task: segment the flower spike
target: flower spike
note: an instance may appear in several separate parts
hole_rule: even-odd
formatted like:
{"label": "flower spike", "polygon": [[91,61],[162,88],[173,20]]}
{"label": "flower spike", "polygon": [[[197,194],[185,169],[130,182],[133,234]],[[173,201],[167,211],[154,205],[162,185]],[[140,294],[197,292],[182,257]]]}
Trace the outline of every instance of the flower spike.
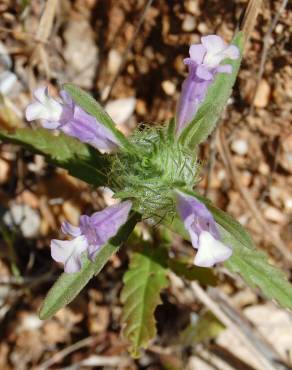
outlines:
{"label": "flower spike", "polygon": [[117,148],[118,144],[117,140],[112,133],[92,116],[85,112],[80,106],[76,105],[68,93],[63,90],[60,93],[60,99],[55,99],[49,95],[48,87],[40,87],[34,91],[34,101],[27,106],[25,114],[28,121],[40,119],[44,128],[53,130],[56,129],[76,138],[83,142],[91,145],[97,149],[109,151]]}
{"label": "flower spike", "polygon": [[94,260],[101,247],[105,245],[112,237],[116,235],[120,227],[126,222],[133,203],[130,201],[125,201],[115,205],[108,207],[101,211],[95,213],[91,216],[84,215],[80,216],[79,226],[74,226],[65,220],[61,227],[62,231],[72,237],[72,239],[63,241],[55,239],[51,240],[51,255],[54,260],[64,264],[64,271],[67,273],[71,273],[78,272],[82,266],[82,256],[85,251],[89,259]]}
{"label": "flower spike", "polygon": [[227,45],[222,38],[216,35],[209,35],[201,38],[201,44],[197,44],[191,45],[189,51],[190,57],[185,59],[184,62],[189,68],[189,73],[182,86],[182,90],[180,98],[178,102],[176,116],[176,135],[179,136],[180,134],[187,125],[194,117],[200,105],[206,96],[208,88],[212,84],[217,73],[232,73],[232,66],[229,64],[220,64],[225,58],[229,58],[235,60],[239,58],[240,54],[239,49],[233,45]]}
{"label": "flower spike", "polygon": [[177,193],[177,206],[178,212],[183,221],[184,225],[190,236],[193,247],[198,250],[194,262],[195,265],[203,267],[210,267],[219,262],[223,262],[231,256],[232,252],[231,248],[223,244],[220,240],[220,234],[214,219],[210,212],[203,203],[199,202],[196,198],[179,191]]}

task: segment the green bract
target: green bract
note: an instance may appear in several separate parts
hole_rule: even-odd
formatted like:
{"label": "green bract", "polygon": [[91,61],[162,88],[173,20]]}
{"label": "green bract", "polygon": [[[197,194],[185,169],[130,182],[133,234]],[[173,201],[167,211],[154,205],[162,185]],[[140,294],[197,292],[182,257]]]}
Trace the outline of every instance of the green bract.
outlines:
{"label": "green bract", "polygon": [[171,122],[168,129],[164,128],[158,129],[150,128],[143,131],[138,131],[130,138],[132,143],[137,150],[133,153],[122,150],[112,157],[112,165],[111,174],[109,178],[110,186],[115,192],[117,198],[126,199],[130,198],[133,202],[135,210],[143,215],[144,218],[152,218],[156,221],[164,218],[173,216],[175,212],[175,206],[173,198],[173,191],[177,188],[183,187],[191,190],[198,181],[199,171],[199,167],[195,153],[185,148],[173,138],[173,122]]}

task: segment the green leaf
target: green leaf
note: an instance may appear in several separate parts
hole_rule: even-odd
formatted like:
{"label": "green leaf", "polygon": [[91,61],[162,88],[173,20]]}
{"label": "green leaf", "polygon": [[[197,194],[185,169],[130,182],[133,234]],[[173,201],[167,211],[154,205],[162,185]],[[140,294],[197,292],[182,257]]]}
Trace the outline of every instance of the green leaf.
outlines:
{"label": "green leaf", "polygon": [[[233,69],[231,74],[219,73],[216,77],[214,83],[209,87],[207,95],[194,118],[183,131],[180,137],[180,139],[184,146],[188,146],[191,148],[195,148],[200,143],[204,141],[211,133],[215,127],[218,120],[232,92],[232,88],[235,82],[239,69],[242,57],[236,60],[225,59],[227,63],[232,65]],[[242,55],[244,39],[243,32],[238,32],[232,43],[240,49]]]}
{"label": "green leaf", "polygon": [[154,248],[149,246],[144,248],[142,252],[134,252],[131,257],[129,269],[124,276],[124,286],[121,295],[121,300],[124,305],[122,316],[122,322],[124,325],[123,335],[130,341],[130,352],[134,357],[138,357],[141,348],[146,348],[150,340],[155,336],[156,332],[154,313],[156,308],[161,302],[160,297],[160,293],[163,288],[167,287],[168,281],[166,276],[167,270],[164,264],[168,254],[164,248]]}
{"label": "green leaf", "polygon": [[[219,227],[221,236],[224,243],[230,246],[233,250],[232,257],[223,264],[233,272],[239,273],[242,277],[250,286],[259,288],[266,297],[275,300],[284,307],[292,309],[292,284],[289,283],[281,270],[270,264],[267,259],[267,255],[263,252],[256,249],[252,240],[244,228],[238,222],[221,210],[212,205],[209,200],[195,193],[187,192],[194,196],[204,203],[212,213]],[[176,218],[172,229],[186,237],[185,231],[181,222]]]}
{"label": "green leaf", "polygon": [[92,277],[98,274],[112,255],[117,252],[121,245],[128,237],[132,231],[140,217],[140,215],[133,213],[125,225],[121,227],[118,233],[113,239],[100,250],[94,262],[90,262],[87,258],[84,262],[82,269],[77,273],[67,274],[69,273],[63,273],[49,291],[40,309],[39,316],[42,320],[48,319],[54,315],[57,311],[72,301],[88,282]]}
{"label": "green leaf", "polygon": [[233,255],[229,260],[224,263],[226,267],[233,272],[239,273],[248,284],[253,287],[258,287],[267,298],[276,300],[283,307],[292,309],[292,285],[287,280],[283,272],[279,269],[269,263],[267,259],[267,255],[263,252],[255,249],[246,248],[243,244],[238,241],[235,236],[223,229],[221,232],[222,238],[224,242],[233,247]]}
{"label": "green leaf", "polygon": [[88,113],[93,116],[102,124],[110,130],[119,142],[123,148],[130,151],[134,150],[131,143],[127,139],[122,133],[122,132],[117,129],[115,124],[111,117],[107,113],[101,106],[92,96],[76,86],[68,83],[63,85],[64,90],[69,93],[73,100],[80,106]]}
{"label": "green leaf", "polygon": [[97,150],[73,138],[63,134],[57,136],[48,130],[40,128],[39,129],[21,128],[16,130],[12,133],[0,131],[0,139],[4,141],[20,145],[33,152],[44,155],[48,161],[55,165],[65,168],[72,175],[92,185],[97,186],[106,185],[108,182],[106,175],[108,164],[107,158],[99,154]]}
{"label": "green leaf", "polygon": [[200,267],[188,264],[179,260],[171,259],[168,260],[168,265],[171,270],[176,274],[181,277],[191,281],[199,281],[201,284],[215,286],[217,281],[216,276],[213,271],[212,269]]}

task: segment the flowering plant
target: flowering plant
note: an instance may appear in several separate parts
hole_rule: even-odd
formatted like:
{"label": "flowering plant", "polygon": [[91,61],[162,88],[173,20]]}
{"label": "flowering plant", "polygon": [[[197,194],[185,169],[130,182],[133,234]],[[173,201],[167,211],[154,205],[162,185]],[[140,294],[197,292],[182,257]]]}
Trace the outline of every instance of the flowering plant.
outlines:
{"label": "flowering plant", "polygon": [[[220,36],[214,35],[202,37],[201,43],[190,47],[190,56],[184,60],[189,72],[183,84],[175,118],[161,127],[149,127],[143,130],[137,130],[128,138],[118,131],[112,119],[92,97],[74,85],[65,84],[58,99],[51,97],[47,88],[38,88],[34,93],[34,99],[25,111],[27,121],[40,120],[43,128],[33,129],[20,129],[13,133],[1,132],[0,137],[4,140],[24,145],[46,156],[49,161],[68,170],[70,174],[96,187],[106,186],[112,189],[119,203],[89,215],[80,215],[79,226],[64,222],[61,227],[63,233],[69,235],[69,240],[51,240],[51,257],[64,266],[64,272],[50,290],[40,310],[40,318],[47,319],[72,300],[93,276],[97,275],[108,260],[132,234],[134,242],[129,241],[130,259],[129,270],[125,273],[121,300],[124,305],[122,319],[124,326],[123,333],[130,343],[130,349],[133,355],[138,355],[141,347],[146,347],[155,334],[154,310],[160,302],[160,292],[168,286],[167,274],[170,269],[186,278],[199,280],[202,284],[214,284],[215,274],[211,268],[220,263],[233,272],[239,273],[248,284],[259,289],[267,296],[285,307],[292,308],[292,290],[282,273],[268,263],[265,254],[256,249],[250,237],[240,224],[222,211],[213,206],[210,201],[197,193],[195,189],[199,181],[200,167],[198,160],[198,147],[214,129],[217,121],[228,100],[240,66],[244,40],[244,35],[240,31],[234,38],[231,45],[227,45]],[[172,257],[170,252],[171,238],[164,233],[169,229],[189,240],[196,251],[194,261],[184,262]],[[135,230],[136,223],[144,220],[160,232],[160,245],[143,241]]]}

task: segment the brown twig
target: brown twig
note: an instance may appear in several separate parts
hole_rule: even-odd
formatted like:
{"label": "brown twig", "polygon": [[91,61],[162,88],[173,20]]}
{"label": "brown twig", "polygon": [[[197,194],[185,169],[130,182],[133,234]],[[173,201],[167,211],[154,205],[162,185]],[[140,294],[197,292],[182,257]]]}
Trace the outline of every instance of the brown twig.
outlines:
{"label": "brown twig", "polygon": [[56,363],[59,362],[65,357],[71,353],[85,347],[91,346],[94,342],[95,338],[91,336],[86,338],[85,338],[71,345],[56,353],[49,359],[38,366],[35,370],[45,370],[49,368]]}
{"label": "brown twig", "polygon": [[257,16],[261,7],[262,1],[263,0],[250,0],[248,3],[247,8],[245,9],[242,21],[239,26],[239,30],[243,32],[245,37],[245,46],[254,28]]}
{"label": "brown twig", "polygon": [[192,290],[196,297],[216,316],[218,320],[222,322],[227,328],[231,330],[238,339],[240,339],[243,344],[255,355],[258,360],[262,365],[262,370],[277,370],[277,368],[257,349],[251,341],[249,337],[243,332],[240,326],[238,326],[223,312],[218,304],[200,287],[198,283],[192,281],[191,286]]}
{"label": "brown twig", "polygon": [[292,261],[292,255],[288,250],[285,244],[280,237],[273,232],[270,226],[263,217],[255,201],[250,193],[247,188],[242,185],[240,179],[240,174],[235,166],[230,152],[224,136],[223,130],[219,128],[218,142],[218,146],[219,152],[224,162],[230,173],[235,185],[239,191],[243,199],[252,213],[254,217],[272,243],[277,249],[285,258],[285,260],[291,263]]}

